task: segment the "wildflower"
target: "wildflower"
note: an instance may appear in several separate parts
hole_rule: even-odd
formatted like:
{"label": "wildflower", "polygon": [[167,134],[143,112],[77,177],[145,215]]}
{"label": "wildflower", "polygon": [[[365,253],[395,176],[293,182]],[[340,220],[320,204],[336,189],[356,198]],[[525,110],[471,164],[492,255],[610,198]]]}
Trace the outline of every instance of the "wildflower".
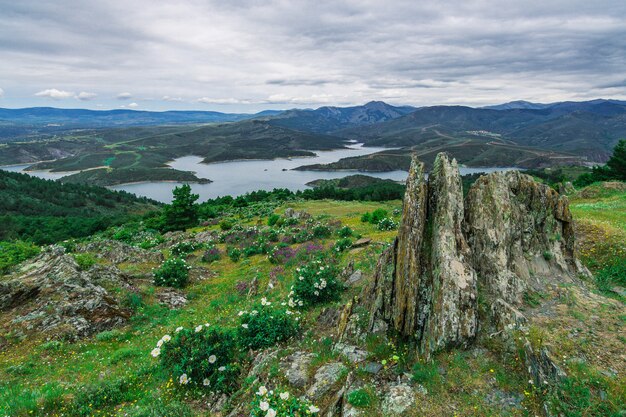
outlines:
{"label": "wildflower", "polygon": [[200,325],[196,327],[195,330],[196,333],[201,331],[204,328],[202,327],[204,326]]}
{"label": "wildflower", "polygon": [[220,372],[224,372],[226,369],[226,367],[224,366],[222,366],[218,368],[219,373]]}
{"label": "wildflower", "polygon": [[245,324],[245,323],[241,325],[243,327],[241,328],[248,329],[248,324]]}
{"label": "wildflower", "polygon": [[282,392],[284,393],[280,393],[279,395],[282,400],[288,400],[289,396],[289,392]]}
{"label": "wildflower", "polygon": [[210,384],[210,382],[208,378],[205,378],[203,381],[203,385],[205,386],[209,386]]}
{"label": "wildflower", "polygon": [[268,392],[266,387],[264,386],[260,386],[257,392],[257,395],[262,396],[264,396]]}
{"label": "wildflower", "polygon": [[267,411],[269,408],[269,403],[265,401],[261,401],[259,405],[259,408],[263,411]]}
{"label": "wildflower", "polygon": [[177,327],[175,331],[177,333],[181,331],[182,329],[183,331],[183,327]]}
{"label": "wildflower", "polygon": [[158,341],[156,345],[158,349],[159,348],[164,344],[162,343],[164,343],[162,339]]}
{"label": "wildflower", "polygon": [[215,355],[210,355],[208,360],[210,364],[211,364],[215,363],[217,359]]}
{"label": "wildflower", "polygon": [[190,381],[190,380],[185,372],[184,374],[181,375],[179,379],[179,383],[182,385],[185,385],[189,383]]}
{"label": "wildflower", "polygon": [[319,291],[316,290],[315,292],[314,290],[314,294],[317,296],[319,296],[320,292],[319,294]]}
{"label": "wildflower", "polygon": [[277,413],[275,410],[270,408],[267,412],[265,417],[275,417]]}
{"label": "wildflower", "polygon": [[171,336],[166,334],[166,335],[163,336],[161,340],[163,340],[163,342],[169,342],[171,340]]}
{"label": "wildflower", "polygon": [[209,323],[205,323],[204,327],[205,326],[206,327],[210,327],[210,324]]}
{"label": "wildflower", "polygon": [[251,313],[252,316],[254,316],[258,314],[258,311],[257,310],[253,310]]}
{"label": "wildflower", "polygon": [[160,355],[160,349],[158,348],[156,348],[151,351],[151,355],[156,358],[157,357]]}
{"label": "wildflower", "polygon": [[309,411],[312,413],[316,413],[320,411],[320,409],[314,405],[310,405],[309,407]]}
{"label": "wildflower", "polygon": [[239,311],[238,316],[242,316],[244,313],[244,311]]}

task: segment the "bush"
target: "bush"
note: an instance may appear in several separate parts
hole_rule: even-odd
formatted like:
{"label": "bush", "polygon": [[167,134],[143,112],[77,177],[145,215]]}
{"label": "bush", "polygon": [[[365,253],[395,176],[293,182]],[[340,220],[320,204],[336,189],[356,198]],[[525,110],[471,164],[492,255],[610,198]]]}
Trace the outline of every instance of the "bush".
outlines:
{"label": "bush", "polygon": [[394,230],[398,227],[398,223],[391,218],[387,217],[385,217],[379,221],[377,225],[379,230],[384,231]]}
{"label": "bush", "polygon": [[346,226],[345,226],[338,230],[338,235],[343,238],[352,237],[353,235],[353,231],[350,227]]}
{"label": "bush", "polygon": [[228,249],[228,255],[232,262],[238,262],[241,256],[241,251],[237,248],[233,248],[235,247]]}
{"label": "bush", "polygon": [[295,280],[289,302],[290,307],[305,305],[309,305],[338,300],[344,287],[337,279],[338,274],[338,270],[333,266],[325,264],[318,260],[314,260],[304,266],[296,269]]}
{"label": "bush", "polygon": [[350,238],[343,238],[336,241],[333,247],[333,250],[337,252],[342,252],[351,247],[353,242]]}
{"label": "bush", "polygon": [[303,417],[313,415],[319,412],[320,409],[304,398],[300,398],[295,395],[290,394],[287,390],[277,390],[268,391],[265,386],[260,386],[254,398],[251,413],[251,417],[265,417],[269,416],[294,417]]}
{"label": "bush", "polygon": [[96,258],[91,254],[87,253],[77,253],[79,254],[74,254],[74,258],[79,268],[80,269],[84,271],[88,270],[92,266],[96,264],[97,262]]}
{"label": "bush", "polygon": [[299,329],[299,323],[295,313],[291,311],[273,307],[270,302],[263,299],[261,304],[252,306],[250,311],[240,311],[241,325],[238,330],[238,338],[240,346],[244,348],[256,350],[273,346],[281,341],[285,341],[295,336]]}
{"label": "bush", "polygon": [[173,256],[180,257],[184,257],[198,249],[202,245],[199,245],[193,242],[179,242],[171,247],[171,252]]}
{"label": "bush", "polygon": [[312,234],[313,232],[313,237],[320,239],[325,238],[327,238],[331,236],[331,230],[328,226],[322,225],[318,225],[313,228]]}
{"label": "bush", "polygon": [[543,255],[543,257],[546,261],[550,261],[553,257],[553,255],[552,253],[548,251],[544,251],[542,255]]}
{"label": "bush", "polygon": [[274,264],[283,264],[296,257],[296,251],[287,245],[285,244],[280,244],[271,250],[268,256],[269,261]]}
{"label": "bush", "polygon": [[237,389],[237,379],[240,371],[239,362],[239,355],[234,334],[230,331],[224,330],[218,327],[207,327],[207,325],[200,325],[192,329],[178,328],[173,337],[166,335],[157,343],[157,347],[151,353],[153,357],[160,357],[160,364],[173,378],[177,385],[184,386],[194,386],[208,390],[229,393]]}
{"label": "bush", "polygon": [[217,261],[221,258],[221,254],[219,250],[216,246],[210,246],[204,253],[202,257],[202,261],[209,263],[211,263]]}
{"label": "bush", "polygon": [[226,219],[225,219],[221,221],[220,221],[219,225],[221,230],[226,231],[232,229],[234,225],[232,222]]}
{"label": "bush", "polygon": [[276,225],[276,224],[280,218],[280,215],[276,214],[271,214],[268,219],[267,225],[272,226]]}
{"label": "bush", "polygon": [[369,392],[365,389],[361,388],[353,391],[348,394],[347,399],[348,403],[349,403],[355,407],[360,408],[365,408],[369,407],[372,403],[372,397]]}
{"label": "bush", "polygon": [[20,263],[38,254],[40,250],[39,247],[27,242],[16,241],[14,242],[0,242],[0,275],[7,273],[11,267]]}
{"label": "bush", "polygon": [[159,269],[155,270],[153,274],[154,278],[154,284],[158,286],[168,286],[178,288],[182,288],[187,284],[189,277],[189,269],[191,268],[184,259],[178,258],[170,258],[161,265]]}

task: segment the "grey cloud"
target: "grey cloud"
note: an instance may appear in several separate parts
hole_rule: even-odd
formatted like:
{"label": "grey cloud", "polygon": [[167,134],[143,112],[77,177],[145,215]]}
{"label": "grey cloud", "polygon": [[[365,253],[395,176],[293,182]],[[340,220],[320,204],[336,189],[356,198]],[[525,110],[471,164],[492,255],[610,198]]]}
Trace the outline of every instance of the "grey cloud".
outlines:
{"label": "grey cloud", "polygon": [[19,1],[0,0],[0,78],[13,95],[25,96],[52,86],[64,86],[67,92],[98,90],[98,104],[107,96],[112,107],[120,104],[115,101],[140,97],[143,108],[226,106],[233,110],[254,110],[273,105],[318,105],[358,104],[374,99],[392,100],[397,104],[489,104],[521,98],[544,102],[587,98],[592,90],[615,88],[624,100],[623,69],[626,65],[626,2],[569,0],[510,2],[452,0],[444,3],[403,0],[386,3],[370,0],[301,1],[262,0],[151,2],[147,0],[94,2],[87,5],[76,0],[59,0],[53,4],[32,0]]}

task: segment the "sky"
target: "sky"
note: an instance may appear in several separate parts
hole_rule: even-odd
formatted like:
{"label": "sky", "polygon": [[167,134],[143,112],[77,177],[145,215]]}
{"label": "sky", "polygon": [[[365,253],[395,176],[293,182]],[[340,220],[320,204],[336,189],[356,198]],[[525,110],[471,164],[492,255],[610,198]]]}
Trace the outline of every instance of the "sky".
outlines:
{"label": "sky", "polygon": [[312,108],[326,105],[349,106],[379,99],[395,105],[460,105],[481,106],[516,100],[543,102],[605,98],[626,99],[626,0],[523,0],[376,1],[220,0],[158,0],[55,1],[0,0],[0,107],[12,108],[41,106],[100,109],[126,108],[142,110],[190,109],[235,112],[254,112],[265,109]]}

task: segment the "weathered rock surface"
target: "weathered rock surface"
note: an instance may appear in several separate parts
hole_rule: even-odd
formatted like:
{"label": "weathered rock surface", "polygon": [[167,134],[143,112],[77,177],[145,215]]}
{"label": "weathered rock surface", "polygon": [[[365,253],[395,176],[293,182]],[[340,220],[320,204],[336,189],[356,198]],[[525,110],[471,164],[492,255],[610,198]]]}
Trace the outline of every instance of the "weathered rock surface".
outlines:
{"label": "weathered rock surface", "polygon": [[308,384],[309,380],[309,376],[308,371],[314,356],[313,354],[306,352],[296,352],[286,358],[281,362],[281,366],[285,371],[285,375],[290,384],[295,387],[302,388]]}
{"label": "weathered rock surface", "polygon": [[502,330],[506,325],[523,323],[524,318],[518,309],[527,290],[543,290],[547,285],[574,282],[577,275],[587,272],[574,257],[574,232],[567,199],[549,187],[538,183],[531,177],[516,171],[493,173],[482,177],[473,185],[465,201],[457,163],[445,154],[439,154],[427,181],[423,164],[414,159],[409,172],[401,222],[396,240],[380,257],[372,286],[362,297],[361,305],[370,308],[369,332],[390,328],[400,335],[413,340],[421,353],[427,357],[434,352],[450,346],[467,346],[478,334],[478,290],[491,310],[489,316],[480,328]]}
{"label": "weathered rock surface", "polygon": [[344,373],[348,369],[341,362],[334,362],[325,365],[318,369],[314,376],[314,383],[307,391],[307,396],[313,400],[316,400],[322,397],[330,391],[333,386],[339,381]]}
{"label": "weathered rock surface", "polygon": [[119,306],[117,302],[103,286],[126,286],[125,277],[114,267],[93,266],[89,271],[81,271],[72,256],[65,254],[64,248],[55,245],[44,250],[39,256],[25,264],[16,272],[0,284],[0,311],[14,310],[16,315],[13,321],[14,325],[20,323],[28,328],[72,338],[90,335],[123,323],[130,317],[129,312]]}
{"label": "weathered rock surface", "polygon": [[401,383],[392,385],[389,388],[382,403],[382,409],[385,416],[396,416],[402,414],[415,404],[415,393],[409,385]]}
{"label": "weathered rock surface", "polygon": [[96,253],[99,258],[105,259],[114,264],[119,264],[125,262],[132,262],[134,263],[149,262],[159,263],[165,260],[161,252],[148,250],[129,245],[123,242],[115,240],[97,240],[84,244],[79,244],[76,248],[76,252],[85,252]]}

